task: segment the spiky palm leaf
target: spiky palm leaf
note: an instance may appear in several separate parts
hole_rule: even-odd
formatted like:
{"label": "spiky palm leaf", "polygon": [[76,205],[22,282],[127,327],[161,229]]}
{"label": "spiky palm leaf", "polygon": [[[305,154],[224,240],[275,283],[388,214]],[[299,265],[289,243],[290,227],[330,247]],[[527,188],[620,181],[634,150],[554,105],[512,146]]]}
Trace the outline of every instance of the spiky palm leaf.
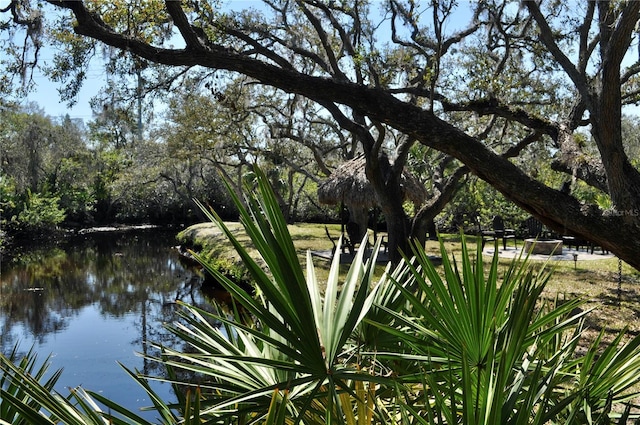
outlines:
{"label": "spiky palm leaf", "polygon": [[[86,391],[80,387],[72,389],[66,398],[54,389],[54,385],[63,370],[57,370],[45,381],[44,376],[49,367],[48,358],[37,371],[34,367],[37,358],[34,352],[30,351],[18,361],[16,347],[8,357],[0,353],[0,424],[29,424],[102,425],[110,424],[119,425],[140,425],[189,423],[193,418],[199,418],[199,403],[191,404],[192,400],[183,401],[176,406],[170,405],[159,397],[139,374],[123,367],[128,374],[141,385],[153,402],[153,408],[158,412],[159,422],[151,422],[130,410],[97,393]],[[184,414],[178,416],[177,411]]]}
{"label": "spiky palm leaf", "polygon": [[[306,269],[301,266],[277,202],[263,174],[256,169],[258,191],[250,191],[245,204],[235,197],[243,224],[261,258],[254,259],[214,213],[209,213],[234,245],[256,283],[257,295],[250,294],[203,261],[206,268],[228,289],[247,314],[236,308],[234,318],[220,316],[183,304],[182,321],[170,327],[188,346],[187,353],[165,346],[158,361],[166,366],[169,378],[154,378],[171,382],[177,390],[178,403],[171,405],[154,394],[145,378],[130,370],[126,371],[149,393],[161,424],[219,423],[317,424],[324,423],[470,424],[625,423],[632,418],[631,407],[615,408],[636,394],[640,377],[640,336],[623,343],[623,333],[603,349],[598,338],[582,356],[578,351],[584,313],[570,314],[580,301],[557,304],[540,302],[548,274],[534,272],[525,262],[515,261],[501,274],[496,256],[488,265],[483,264],[481,248],[472,256],[463,240],[461,262],[452,261],[441,244],[442,269],[435,269],[422,248],[415,249],[415,256],[392,271],[388,269],[375,285],[373,279],[375,257],[366,262],[360,252],[343,281],[340,277],[338,256],[334,259],[323,294],[309,254]],[[1,356],[2,387],[0,409],[13,423],[16,418],[26,423],[104,424],[150,424],[145,419],[99,395],[78,389],[65,398],[52,390],[53,382],[40,383],[41,373],[30,376],[32,361],[17,365]],[[196,374],[197,382],[184,382],[175,371],[179,368]],[[113,415],[103,413],[97,403],[103,404]]]}
{"label": "spiky palm leaf", "polygon": [[[460,264],[450,259],[441,243],[443,271],[436,270],[422,249],[415,249],[416,261],[404,265],[410,270],[417,287],[417,292],[406,287],[406,280],[395,282],[410,304],[404,312],[387,311],[395,317],[393,325],[378,324],[411,349],[401,353],[378,354],[382,357],[411,363],[404,370],[414,367],[414,373],[401,377],[408,390],[407,397],[400,399],[407,423],[452,424],[488,424],[605,423],[615,417],[611,404],[638,393],[624,393],[640,381],[640,338],[635,338],[619,348],[620,336],[601,353],[597,342],[589,347],[586,357],[579,357],[577,353],[582,329],[582,320],[587,311],[571,314],[582,301],[574,300],[547,308],[542,300],[542,293],[549,276],[547,272],[534,273],[526,260],[516,259],[501,276],[497,254],[485,269],[480,245],[474,256],[470,255],[463,237]],[[625,419],[631,416],[626,409]]]}
{"label": "spiky palm leaf", "polygon": [[[198,257],[205,267],[256,320],[257,324],[245,325],[237,317],[232,320],[184,305],[183,318],[184,324],[171,327],[172,331],[192,347],[187,354],[163,347],[169,365],[197,373],[202,379],[200,385],[207,400],[203,405],[203,414],[220,418],[244,415],[250,420],[281,417],[272,414],[274,394],[287,394],[279,398],[278,413],[285,406],[289,417],[295,421],[337,415],[334,406],[340,406],[342,392],[355,393],[353,382],[386,380],[362,371],[351,355],[356,346],[352,336],[371,306],[376,292],[373,283],[375,255],[365,262],[363,250],[358,253],[344,280],[340,280],[339,253],[333,260],[326,284],[325,293],[321,294],[311,256],[307,254],[306,274],[300,263],[284,218],[265,176],[256,168],[257,196],[251,190],[244,202],[235,198],[245,230],[260,255],[259,259],[253,258],[214,212],[207,211],[209,218],[217,224],[234,246],[254,280],[259,296],[254,296],[210,266],[204,258]],[[224,322],[224,332],[209,323]]]}
{"label": "spiky palm leaf", "polygon": [[[40,383],[44,391],[51,392],[54,387],[61,374],[61,370],[56,371],[46,381],[44,378],[49,366],[49,357],[36,369],[37,356],[32,347],[25,355],[18,359],[18,345],[16,345],[8,356],[0,355],[1,363],[10,363],[16,367],[13,369],[8,367],[0,366],[2,374],[0,374],[0,419],[12,424],[24,424],[29,423],[26,417],[20,412],[30,409],[37,412],[42,406],[37,401],[31,398],[26,390],[21,384],[21,374],[30,375],[34,380]],[[15,404],[24,404],[25,408],[21,408]],[[15,399],[19,403],[10,402]]]}

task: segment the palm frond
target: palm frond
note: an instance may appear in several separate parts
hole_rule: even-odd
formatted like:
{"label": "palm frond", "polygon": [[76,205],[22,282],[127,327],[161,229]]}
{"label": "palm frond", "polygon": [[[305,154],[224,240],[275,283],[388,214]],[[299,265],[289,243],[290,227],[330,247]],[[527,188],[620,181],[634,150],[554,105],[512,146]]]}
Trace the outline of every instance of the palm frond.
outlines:
{"label": "palm frond", "polygon": [[[206,412],[222,418],[248,411],[249,418],[268,417],[272,420],[280,415],[273,416],[273,395],[286,390],[286,407],[291,417],[318,416],[318,399],[326,403],[325,415],[336,415],[337,410],[328,406],[337,406],[343,393],[361,379],[374,382],[386,379],[361,372],[352,355],[357,344],[353,337],[375,300],[377,288],[373,281],[378,244],[374,249],[374,256],[365,262],[364,251],[359,251],[343,280],[340,273],[339,250],[333,261],[323,294],[320,289],[312,259],[308,252],[306,268],[301,266],[285,221],[264,173],[255,169],[257,190],[247,191],[246,200],[235,199],[244,229],[260,256],[255,259],[213,211],[205,211],[209,218],[214,221],[230,240],[253,278],[256,288],[256,297],[220,273],[201,256],[197,257],[208,271],[214,275],[242,307],[255,317],[255,323],[243,324],[237,317],[232,319],[217,316],[189,306],[183,306],[182,323],[169,328],[192,348],[186,352],[163,348],[168,364],[174,368],[181,368],[197,374],[202,379],[201,388],[211,405]],[[224,323],[224,332],[214,327],[210,322]]]}

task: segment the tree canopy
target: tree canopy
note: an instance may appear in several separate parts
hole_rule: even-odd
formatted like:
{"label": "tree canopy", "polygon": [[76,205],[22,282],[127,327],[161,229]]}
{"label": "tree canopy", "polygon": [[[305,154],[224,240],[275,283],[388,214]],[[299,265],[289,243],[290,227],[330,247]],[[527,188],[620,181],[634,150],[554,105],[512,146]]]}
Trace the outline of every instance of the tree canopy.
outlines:
{"label": "tree canopy", "polygon": [[[586,238],[608,249],[638,269],[640,263],[640,175],[624,146],[623,109],[638,102],[638,57],[633,48],[638,41],[639,1],[479,1],[462,4],[454,1],[264,0],[257,9],[225,10],[214,1],[135,0],[121,4],[111,1],[13,0],[2,9],[8,18],[4,29],[26,36],[13,39],[14,70],[24,70],[34,59],[44,35],[63,42],[67,49],[59,55],[54,77],[72,82],[70,94],[82,80],[83,65],[102,46],[111,50],[110,59],[131,75],[140,72],[153,73],[157,87],[169,88],[186,76],[198,72],[203,83],[212,82],[216,71],[239,73],[257,83],[312,100],[357,141],[367,156],[367,173],[388,217],[399,224],[403,219],[396,198],[400,172],[382,174],[379,153],[391,143],[396,159],[392,166],[401,171],[412,144],[418,143],[446,154],[556,231]],[[566,173],[568,182],[582,181],[601,192],[607,203],[589,203],[546,183],[514,157],[541,143],[549,149],[555,170]],[[56,8],[56,13],[44,14],[47,7]]]}

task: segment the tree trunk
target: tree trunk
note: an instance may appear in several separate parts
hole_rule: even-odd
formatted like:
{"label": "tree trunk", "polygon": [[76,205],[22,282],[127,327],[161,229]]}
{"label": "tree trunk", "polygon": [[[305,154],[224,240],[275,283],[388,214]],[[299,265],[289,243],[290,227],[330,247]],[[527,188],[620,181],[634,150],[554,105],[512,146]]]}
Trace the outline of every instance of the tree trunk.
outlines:
{"label": "tree trunk", "polygon": [[428,233],[430,239],[437,239],[437,230],[435,224],[435,218],[454,197],[458,190],[461,180],[469,171],[467,167],[460,167],[443,182],[439,182],[438,186],[439,190],[424,204],[416,214],[413,220],[411,232],[411,237],[416,240],[424,247]]}
{"label": "tree trunk", "polygon": [[435,225],[433,218],[428,216],[421,216],[416,214],[412,221],[411,226],[410,235],[410,239],[420,246],[424,247],[427,239],[427,235],[430,231]]}
{"label": "tree trunk", "polygon": [[398,211],[398,209],[391,206],[393,208],[381,208],[386,217],[388,236],[388,247],[389,259],[394,266],[400,263],[403,254],[410,256],[411,254],[411,249],[409,243],[409,230],[408,221],[404,212],[405,211]]}
{"label": "tree trunk", "polygon": [[351,244],[357,244],[361,242],[367,232],[368,218],[368,210],[365,208],[361,208],[356,206],[348,205],[350,216],[349,221],[357,225],[357,232],[353,232],[353,234],[349,234]]}
{"label": "tree trunk", "polygon": [[367,155],[366,168],[366,173],[370,183],[374,188],[381,211],[385,218],[387,224],[389,260],[395,265],[399,264],[403,254],[407,255],[411,254],[409,239],[410,230],[409,221],[403,207],[403,195],[400,183],[400,176],[402,172],[402,167],[395,168],[390,166],[387,156],[373,158],[371,154]]}

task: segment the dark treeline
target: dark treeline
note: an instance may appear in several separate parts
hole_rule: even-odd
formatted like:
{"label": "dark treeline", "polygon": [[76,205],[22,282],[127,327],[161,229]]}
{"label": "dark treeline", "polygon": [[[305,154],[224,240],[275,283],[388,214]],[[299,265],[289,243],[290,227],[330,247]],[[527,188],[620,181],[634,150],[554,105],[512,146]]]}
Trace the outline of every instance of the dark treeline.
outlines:
{"label": "dark treeline", "polygon": [[[162,224],[197,220],[197,213],[176,194],[174,189],[151,171],[140,159],[144,145],[130,143],[123,123],[118,127],[109,128],[95,120],[87,129],[82,121],[73,120],[68,117],[52,118],[35,109],[4,108],[0,113],[2,117],[0,127],[0,156],[2,160],[2,172],[0,186],[3,230],[14,235],[32,235],[49,231],[57,226],[80,227],[118,223],[147,223]],[[211,174],[208,187],[204,183],[192,193],[205,201],[214,204],[228,202],[218,195],[215,176]],[[107,138],[107,130],[113,133]],[[204,169],[201,176],[206,177]]]}
{"label": "dark treeline", "polygon": [[[171,138],[183,136],[173,120],[173,131],[166,133],[166,127],[140,134],[136,126],[136,118],[125,109],[103,111],[86,124],[69,116],[54,118],[47,116],[35,105],[23,107],[5,105],[0,110],[0,212],[2,244],[10,240],[17,241],[52,235],[54,229],[74,229],[111,224],[136,224],[181,225],[201,221],[203,216],[192,200],[196,199],[210,206],[226,219],[232,220],[238,217],[224,182],[236,176],[238,183],[251,178],[250,162],[232,163],[229,158],[214,158],[203,148],[199,149]],[[331,210],[322,211],[297,188],[296,208],[291,210],[292,219],[301,220],[326,219]],[[271,167],[270,172],[276,185],[282,181],[279,168]],[[286,185],[279,184],[282,194],[288,190]]]}
{"label": "dark treeline", "polygon": [[[319,205],[316,194],[317,182],[327,175],[316,162],[307,158],[305,146],[273,139],[265,143],[252,133],[256,125],[255,121],[244,122],[219,116],[228,112],[225,107],[203,97],[178,97],[170,103],[166,118],[140,135],[135,114],[126,108],[106,108],[87,123],[67,117],[48,117],[35,105],[24,107],[6,105],[0,109],[0,242],[4,247],[10,241],[24,242],[55,234],[54,229],[75,229],[116,224],[188,225],[203,220],[194,198],[212,207],[226,220],[236,220],[237,214],[225,182],[239,193],[240,187],[253,179],[252,165],[257,162],[266,172],[290,221],[329,222],[340,219],[339,208]],[[478,217],[487,224],[493,214],[498,213],[513,225],[524,220],[527,215],[482,181],[470,177],[436,220],[440,230],[456,231],[460,227],[473,228]],[[537,150],[523,159],[548,184],[561,186],[563,179],[548,169],[549,157],[545,150]],[[411,152],[411,168],[428,187],[431,171],[428,154],[417,148]],[[572,189],[587,201],[598,201],[582,184]],[[336,154],[332,161],[338,165],[345,155]],[[626,125],[632,130],[637,124],[628,120]]]}

